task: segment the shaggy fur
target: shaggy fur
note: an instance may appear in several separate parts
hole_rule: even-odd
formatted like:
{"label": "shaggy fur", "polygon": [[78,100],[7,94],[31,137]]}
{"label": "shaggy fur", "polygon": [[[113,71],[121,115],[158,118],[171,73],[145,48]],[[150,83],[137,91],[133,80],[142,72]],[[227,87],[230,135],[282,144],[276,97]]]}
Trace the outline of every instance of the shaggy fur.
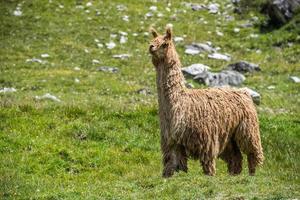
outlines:
{"label": "shaggy fur", "polygon": [[242,152],[247,155],[248,161],[249,174],[254,175],[256,166],[263,163],[263,155],[260,137],[258,121],[256,110],[250,95],[245,92],[240,90],[220,88],[202,89],[187,89],[184,85],[184,79],[181,69],[181,64],[173,43],[171,29],[167,28],[166,35],[161,36],[153,28],[151,31],[154,37],[150,44],[149,50],[152,56],[152,61],[155,67],[157,75],[157,84],[159,111],[161,134],[161,148],[163,155],[163,177],[171,177],[175,171],[181,170],[187,172],[187,161],[188,157],[199,159],[205,174],[214,176],[216,171],[215,164],[216,157],[220,157],[228,164],[228,172],[233,175],[239,174],[242,169]]}

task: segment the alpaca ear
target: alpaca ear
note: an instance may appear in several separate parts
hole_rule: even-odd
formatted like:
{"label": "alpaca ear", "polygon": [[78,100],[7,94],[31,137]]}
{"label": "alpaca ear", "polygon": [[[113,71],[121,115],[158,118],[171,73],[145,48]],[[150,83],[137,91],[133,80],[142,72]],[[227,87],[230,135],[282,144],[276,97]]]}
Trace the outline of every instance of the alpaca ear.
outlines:
{"label": "alpaca ear", "polygon": [[165,38],[169,40],[173,39],[172,38],[173,33],[172,32],[172,28],[169,26],[167,26],[166,30],[166,34]]}
{"label": "alpaca ear", "polygon": [[150,32],[151,32],[154,38],[158,37],[158,33],[157,32],[154,28],[150,28]]}

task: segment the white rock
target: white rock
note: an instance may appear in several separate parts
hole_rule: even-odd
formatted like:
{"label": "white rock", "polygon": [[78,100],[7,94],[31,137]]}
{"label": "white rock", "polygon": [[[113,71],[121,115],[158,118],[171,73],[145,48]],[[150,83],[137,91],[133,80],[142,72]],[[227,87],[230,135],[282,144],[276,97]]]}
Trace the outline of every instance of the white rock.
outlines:
{"label": "white rock", "polygon": [[125,15],[122,17],[123,21],[129,22],[129,16],[127,15]]}
{"label": "white rock", "polygon": [[117,34],[112,34],[114,33],[110,34],[110,38],[116,38],[117,36]]}
{"label": "white rock", "polygon": [[238,28],[234,28],[233,32],[234,31],[236,33],[240,32],[240,29]]}
{"label": "white rock", "polygon": [[14,88],[8,88],[4,87],[3,89],[0,89],[0,93],[8,93],[14,92],[18,91]]}
{"label": "white rock", "polygon": [[93,59],[92,62],[94,64],[99,64],[101,62],[99,60],[95,59]]}
{"label": "white rock", "polygon": [[103,44],[99,43],[96,45],[100,48],[104,47],[103,46]]}
{"label": "white rock", "polygon": [[119,11],[123,11],[127,9],[128,8],[124,5],[120,4],[116,6],[117,10]]}
{"label": "white rock", "polygon": [[268,86],[267,89],[271,90],[275,89],[275,86],[271,85],[272,86]]}
{"label": "white rock", "polygon": [[250,34],[250,37],[253,38],[258,38],[260,36],[257,34]]}
{"label": "white rock", "polygon": [[37,58],[31,58],[33,59],[26,59],[26,62],[36,62],[41,64],[45,64],[47,62]]}
{"label": "white rock", "polygon": [[49,54],[41,54],[41,57],[44,58],[49,58],[50,57]]}
{"label": "white rock", "polygon": [[214,54],[210,54],[209,53],[208,58],[220,60],[230,61],[231,59],[231,57],[230,56],[218,53],[212,53]]}
{"label": "white rock", "polygon": [[113,55],[113,58],[124,59],[126,59],[132,56],[129,54],[119,54],[117,55]]}
{"label": "white rock", "polygon": [[165,15],[162,13],[157,13],[157,17],[161,18],[162,17]]}
{"label": "white rock", "polygon": [[76,71],[80,71],[80,68],[78,67],[74,67],[75,72]]}
{"label": "white rock", "polygon": [[97,43],[101,42],[97,39],[95,39],[93,40]]}
{"label": "white rock", "polygon": [[85,53],[89,53],[89,50],[88,49],[84,49]]}
{"label": "white rock", "polygon": [[220,31],[216,31],[216,33],[217,35],[222,37],[223,36],[225,35],[221,32]]}
{"label": "white rock", "polygon": [[47,99],[58,102],[61,102],[61,100],[55,96],[50,94],[51,93],[47,93],[42,96],[35,96],[35,99],[40,100]]}
{"label": "white rock", "polygon": [[92,2],[87,2],[86,5],[88,7],[92,6]]}
{"label": "white rock", "polygon": [[211,68],[203,64],[199,63],[196,64],[193,64],[187,67],[182,68],[182,71],[192,76],[195,76],[201,73],[208,71]]}
{"label": "white rock", "polygon": [[120,42],[121,44],[125,44],[127,42],[128,38],[122,35],[120,38]]}
{"label": "white rock", "polygon": [[187,49],[186,48],[185,53],[191,55],[195,55],[200,53],[200,50],[196,49]]}
{"label": "white rock", "polygon": [[173,24],[169,23],[166,25],[166,27],[171,28],[173,28]]}
{"label": "white rock", "polygon": [[150,6],[149,10],[153,11],[157,11],[157,7],[155,6]]}
{"label": "white rock", "polygon": [[208,5],[209,13],[216,14],[218,12],[219,8],[219,4],[215,3],[212,3]]}
{"label": "white rock", "polygon": [[244,88],[240,88],[243,90],[247,92],[251,97],[254,103],[258,105],[260,104],[261,97],[260,94],[253,90],[249,88],[245,87]]}
{"label": "white rock", "polygon": [[22,12],[18,6],[17,8],[13,13],[14,16],[22,16]]}
{"label": "white rock", "polygon": [[184,38],[182,37],[174,37],[174,42],[180,42],[184,41]]}
{"label": "white rock", "polygon": [[133,33],[132,36],[134,36],[134,37],[138,36],[138,33]]}
{"label": "white rock", "polygon": [[145,14],[145,17],[148,18],[153,17],[153,13],[149,12]]}
{"label": "white rock", "polygon": [[119,31],[119,34],[123,36],[127,36],[129,34],[127,32]]}
{"label": "white rock", "polygon": [[290,78],[293,82],[298,83],[300,83],[300,78],[296,76],[290,76]]}
{"label": "white rock", "polygon": [[112,49],[116,47],[116,44],[112,41],[108,42],[110,43],[106,43],[106,47],[109,49]]}
{"label": "white rock", "polygon": [[64,6],[60,4],[59,7],[59,8],[63,9],[64,7]]}
{"label": "white rock", "polygon": [[74,79],[75,83],[80,83],[80,80],[77,78]]}

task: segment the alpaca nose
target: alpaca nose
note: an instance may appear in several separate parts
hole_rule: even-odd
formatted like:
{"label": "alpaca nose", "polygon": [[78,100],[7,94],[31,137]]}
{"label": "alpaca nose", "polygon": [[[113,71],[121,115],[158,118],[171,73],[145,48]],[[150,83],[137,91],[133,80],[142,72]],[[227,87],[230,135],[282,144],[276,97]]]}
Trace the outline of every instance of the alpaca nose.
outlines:
{"label": "alpaca nose", "polygon": [[152,53],[154,50],[154,45],[150,45],[149,49]]}

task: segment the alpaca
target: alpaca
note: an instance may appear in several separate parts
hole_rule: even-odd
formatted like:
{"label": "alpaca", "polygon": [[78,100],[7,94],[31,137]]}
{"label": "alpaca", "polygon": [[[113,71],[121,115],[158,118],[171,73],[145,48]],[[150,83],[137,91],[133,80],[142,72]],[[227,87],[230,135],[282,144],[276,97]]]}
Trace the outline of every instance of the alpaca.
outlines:
{"label": "alpaca", "polygon": [[158,98],[161,135],[161,148],[163,156],[162,160],[163,164],[163,177],[171,177],[175,171],[181,170],[187,172],[187,161],[189,157],[200,160],[204,174],[213,176],[216,172],[215,163],[218,156],[227,163],[229,174],[234,175],[241,173],[242,169],[242,152],[247,155],[249,174],[254,176],[256,166],[261,165],[264,159],[260,137],[258,119],[256,109],[250,96],[247,92],[238,89],[222,88],[198,89],[187,89],[184,84],[184,79],[181,69],[181,64],[179,58],[172,40],[172,33],[171,28],[166,28],[166,35],[160,35],[153,29],[150,30],[154,38],[150,44],[149,51],[152,56],[152,61],[156,69]]}

